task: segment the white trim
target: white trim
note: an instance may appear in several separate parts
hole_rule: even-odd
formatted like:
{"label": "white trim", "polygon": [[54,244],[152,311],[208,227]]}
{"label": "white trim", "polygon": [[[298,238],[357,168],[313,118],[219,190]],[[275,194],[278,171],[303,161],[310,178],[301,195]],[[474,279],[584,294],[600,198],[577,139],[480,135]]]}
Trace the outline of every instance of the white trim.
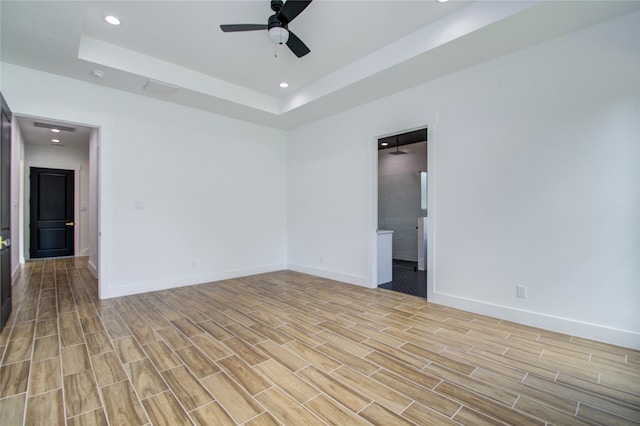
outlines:
{"label": "white trim", "polygon": [[374,288],[378,286],[372,285],[368,276],[361,276],[342,273],[328,270],[309,267],[297,264],[289,264],[287,268],[292,271],[299,272],[346,283],[356,285],[367,288]]}
{"label": "white trim", "polygon": [[[273,264],[250,268],[223,271],[216,273],[195,275],[183,277],[179,277],[153,281],[148,281],[126,284],[121,286],[113,287],[100,286],[101,291],[100,298],[106,299],[123,296],[163,290],[224,280],[229,279],[239,278],[252,275],[278,271],[285,270],[286,264]],[[104,266],[99,269],[104,270]]]}
{"label": "white trim", "polygon": [[583,338],[625,347],[640,350],[640,333],[627,330],[617,329],[601,325],[536,312],[528,311],[447,294],[435,292],[431,302],[475,313],[489,316],[530,326]]}

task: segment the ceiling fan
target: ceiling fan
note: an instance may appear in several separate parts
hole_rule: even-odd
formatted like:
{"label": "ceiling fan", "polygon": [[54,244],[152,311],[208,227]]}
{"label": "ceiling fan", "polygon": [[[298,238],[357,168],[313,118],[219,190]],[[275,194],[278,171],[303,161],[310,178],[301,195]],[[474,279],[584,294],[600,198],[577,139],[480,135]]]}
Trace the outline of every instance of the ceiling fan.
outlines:
{"label": "ceiling fan", "polygon": [[272,42],[276,44],[286,44],[295,55],[299,58],[304,56],[310,52],[310,50],[301,39],[297,37],[294,33],[288,30],[288,24],[294,19],[310,4],[312,0],[289,0],[285,3],[281,0],[271,0],[271,8],[275,13],[269,17],[268,24],[242,24],[220,25],[222,32],[240,32],[247,31],[268,30],[269,36]]}

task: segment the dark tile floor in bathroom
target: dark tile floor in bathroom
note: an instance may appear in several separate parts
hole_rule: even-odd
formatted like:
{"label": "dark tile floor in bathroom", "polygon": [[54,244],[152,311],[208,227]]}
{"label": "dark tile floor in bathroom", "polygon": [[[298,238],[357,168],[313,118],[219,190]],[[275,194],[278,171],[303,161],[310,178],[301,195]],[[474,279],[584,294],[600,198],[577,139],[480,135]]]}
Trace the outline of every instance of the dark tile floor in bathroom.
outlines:
{"label": "dark tile floor in bathroom", "polygon": [[382,284],[377,287],[426,298],[427,296],[427,292],[426,271],[421,271],[417,270],[417,262],[414,262],[394,259],[392,269],[392,282]]}

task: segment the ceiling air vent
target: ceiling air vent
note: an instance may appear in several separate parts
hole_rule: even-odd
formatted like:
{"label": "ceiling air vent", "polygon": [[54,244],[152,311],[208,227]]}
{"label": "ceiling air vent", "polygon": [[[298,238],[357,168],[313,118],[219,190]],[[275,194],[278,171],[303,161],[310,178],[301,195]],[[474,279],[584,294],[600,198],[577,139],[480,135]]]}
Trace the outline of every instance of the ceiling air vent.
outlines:
{"label": "ceiling air vent", "polygon": [[151,79],[149,79],[143,87],[143,90],[149,93],[167,96],[171,96],[176,93],[179,87],[166,83]]}
{"label": "ceiling air vent", "polygon": [[34,122],[34,126],[36,127],[50,129],[59,129],[60,131],[71,132],[75,132],[77,128],[63,126],[54,124],[43,123],[39,122]]}

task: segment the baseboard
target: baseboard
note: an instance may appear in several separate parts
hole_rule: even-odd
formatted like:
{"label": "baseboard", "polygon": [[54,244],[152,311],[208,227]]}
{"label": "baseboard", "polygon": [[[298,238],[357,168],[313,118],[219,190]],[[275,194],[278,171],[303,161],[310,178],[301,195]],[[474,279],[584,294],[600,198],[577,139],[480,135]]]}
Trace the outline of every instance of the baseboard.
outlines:
{"label": "baseboard", "polygon": [[87,263],[87,267],[91,273],[94,277],[94,278],[98,279],[98,273],[97,268],[91,260],[90,259]]}
{"label": "baseboard", "polygon": [[361,276],[340,273],[338,272],[315,268],[305,266],[297,264],[288,264],[287,269],[294,271],[308,274],[324,278],[343,282],[368,288],[372,288],[369,277]]}
{"label": "baseboard", "polygon": [[547,330],[620,346],[640,350],[640,333],[628,330],[618,329],[571,319],[498,305],[441,293],[434,293],[434,297],[429,301],[439,304],[471,312],[489,316]]}
{"label": "baseboard", "polygon": [[243,277],[258,274],[278,271],[286,269],[286,264],[273,264],[250,268],[222,271],[214,273],[194,275],[182,277],[177,277],[164,280],[160,280],[131,283],[125,285],[109,287],[105,286],[101,288],[101,299],[105,299],[143,293],[163,290],[224,280]]}

